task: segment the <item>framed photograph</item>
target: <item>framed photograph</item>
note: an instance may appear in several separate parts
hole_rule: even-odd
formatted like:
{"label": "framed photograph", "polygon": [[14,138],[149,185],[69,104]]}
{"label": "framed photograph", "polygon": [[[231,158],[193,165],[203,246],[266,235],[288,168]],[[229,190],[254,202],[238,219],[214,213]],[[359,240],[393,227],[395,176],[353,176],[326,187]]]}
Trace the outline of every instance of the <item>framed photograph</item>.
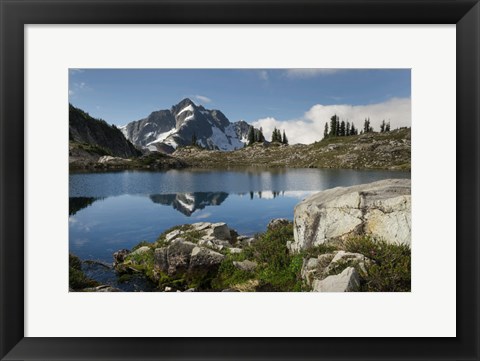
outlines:
{"label": "framed photograph", "polygon": [[477,1],[348,1],[339,3],[326,1],[174,1],[0,1],[2,15],[0,133],[1,139],[0,202],[1,206],[0,261],[1,273],[0,356],[2,360],[185,359],[317,359],[478,360],[479,187],[480,7]]}

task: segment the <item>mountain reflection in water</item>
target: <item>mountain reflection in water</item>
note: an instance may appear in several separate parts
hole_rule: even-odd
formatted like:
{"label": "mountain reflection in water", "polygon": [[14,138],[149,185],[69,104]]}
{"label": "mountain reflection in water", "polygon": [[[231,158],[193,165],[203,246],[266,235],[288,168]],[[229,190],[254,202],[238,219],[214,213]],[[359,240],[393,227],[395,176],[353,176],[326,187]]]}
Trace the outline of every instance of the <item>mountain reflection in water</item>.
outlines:
{"label": "mountain reflection in water", "polygon": [[176,210],[187,216],[191,216],[195,211],[203,209],[207,206],[220,205],[227,199],[229,193],[221,192],[195,192],[193,193],[161,194],[150,195],[150,199],[155,203],[166,205],[171,205]]}

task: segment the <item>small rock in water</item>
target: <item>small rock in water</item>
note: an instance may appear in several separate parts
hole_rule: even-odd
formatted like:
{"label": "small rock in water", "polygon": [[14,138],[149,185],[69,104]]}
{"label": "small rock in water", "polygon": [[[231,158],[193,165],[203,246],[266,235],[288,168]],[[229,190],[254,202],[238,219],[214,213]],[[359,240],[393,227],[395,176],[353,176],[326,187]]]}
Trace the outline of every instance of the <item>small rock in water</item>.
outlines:
{"label": "small rock in water", "polygon": [[124,262],[125,258],[130,252],[128,249],[121,249],[113,254],[114,262],[114,267],[119,264]]}

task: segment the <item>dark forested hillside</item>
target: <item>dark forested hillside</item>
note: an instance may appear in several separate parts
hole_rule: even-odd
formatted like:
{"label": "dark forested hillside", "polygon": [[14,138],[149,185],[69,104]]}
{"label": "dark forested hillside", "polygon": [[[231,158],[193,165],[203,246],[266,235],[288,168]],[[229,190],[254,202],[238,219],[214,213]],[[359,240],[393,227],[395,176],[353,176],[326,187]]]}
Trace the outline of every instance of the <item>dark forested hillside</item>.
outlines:
{"label": "dark forested hillside", "polygon": [[122,132],[116,127],[108,124],[102,120],[93,118],[87,113],[69,104],[69,138],[70,142],[75,142],[81,144],[90,146],[95,151],[100,154],[126,158],[137,156],[141,154],[130,141],[126,139]]}

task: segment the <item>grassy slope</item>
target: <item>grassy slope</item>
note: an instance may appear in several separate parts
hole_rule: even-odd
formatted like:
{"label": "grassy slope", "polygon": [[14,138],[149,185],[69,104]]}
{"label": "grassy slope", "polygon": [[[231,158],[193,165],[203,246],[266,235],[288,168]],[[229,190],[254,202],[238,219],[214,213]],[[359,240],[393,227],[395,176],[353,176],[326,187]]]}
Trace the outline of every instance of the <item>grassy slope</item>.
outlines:
{"label": "grassy slope", "polygon": [[258,144],[235,151],[227,152],[202,150],[194,147],[187,147],[179,149],[172,155],[193,167],[208,168],[257,167],[323,168],[380,169],[388,169],[409,170],[411,166],[411,131],[409,127],[385,133],[370,133],[356,136],[328,138],[310,145],[296,145],[288,146],[277,144],[264,145]]}

